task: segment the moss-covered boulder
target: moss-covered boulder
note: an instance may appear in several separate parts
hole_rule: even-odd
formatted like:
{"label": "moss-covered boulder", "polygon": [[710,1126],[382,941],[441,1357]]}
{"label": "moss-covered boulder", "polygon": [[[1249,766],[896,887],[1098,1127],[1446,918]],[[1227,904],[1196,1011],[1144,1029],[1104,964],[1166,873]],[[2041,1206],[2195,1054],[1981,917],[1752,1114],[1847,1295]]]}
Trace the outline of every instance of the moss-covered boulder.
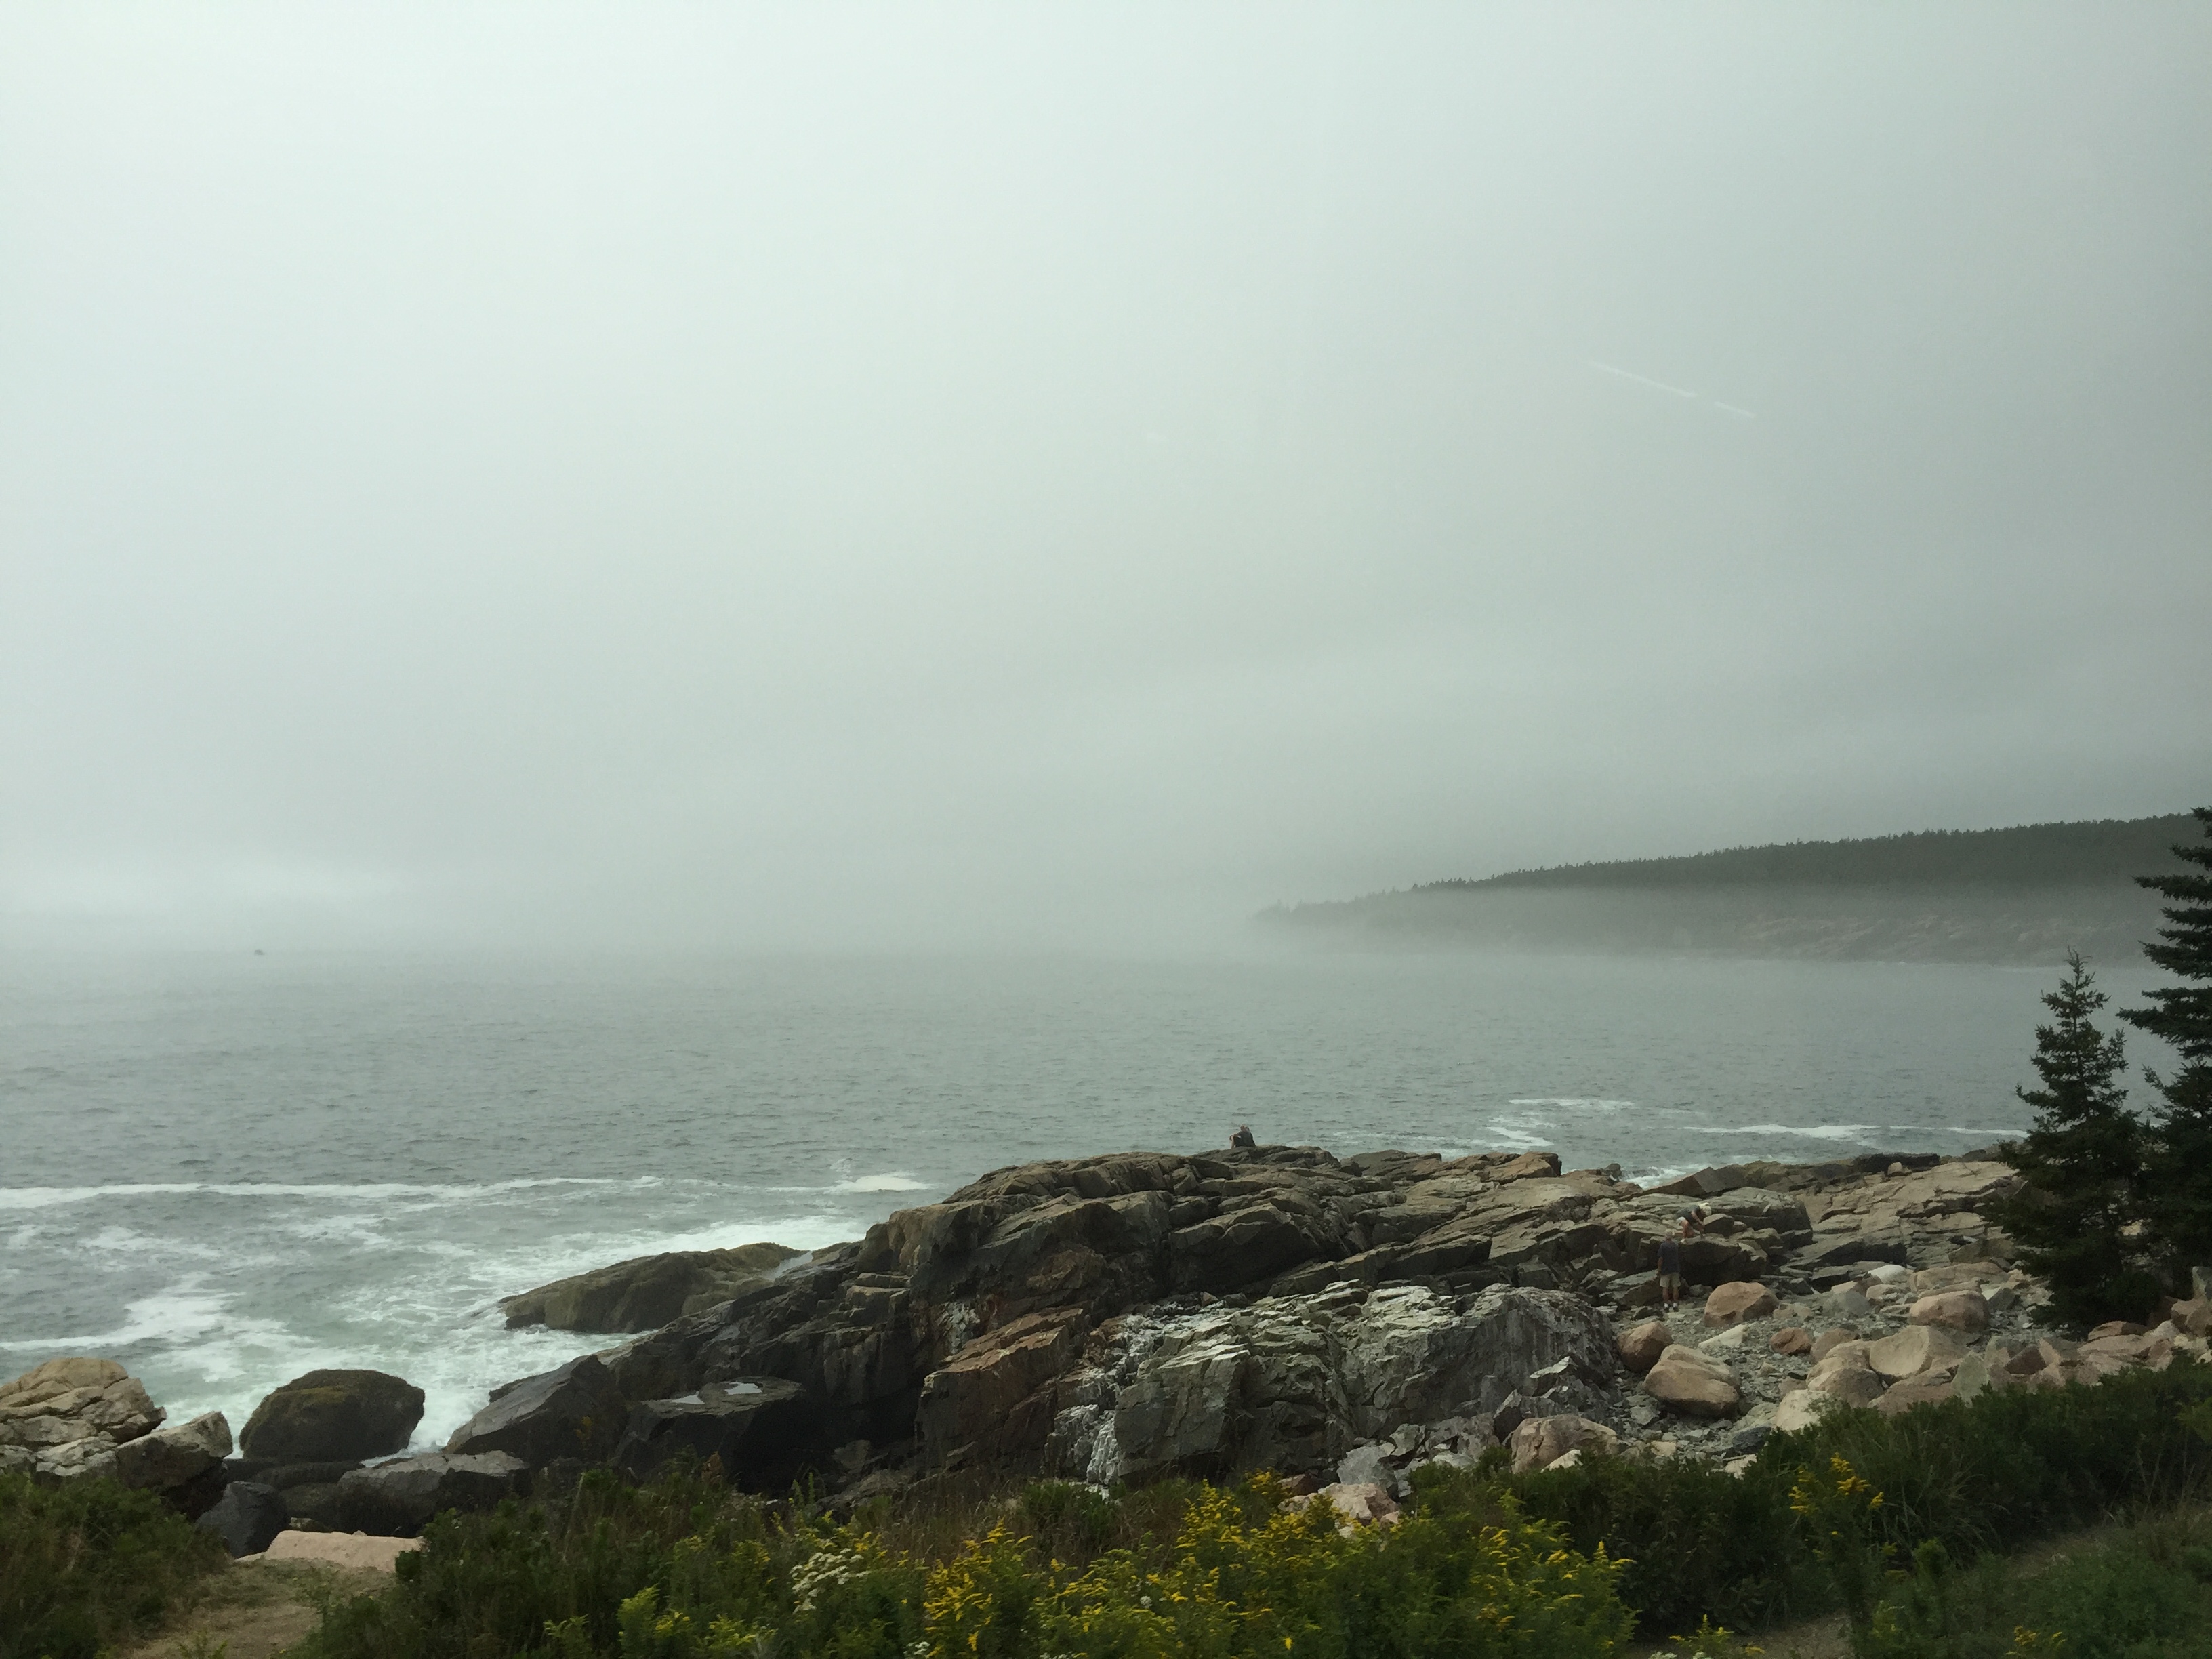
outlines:
{"label": "moss-covered boulder", "polygon": [[424,1392],[398,1376],[368,1370],[318,1370],[295,1379],[272,1392],[259,1403],[239,1439],[244,1456],[291,1463],[357,1461],[404,1450],[423,1413]]}
{"label": "moss-covered boulder", "polygon": [[739,1291],[762,1281],[785,1261],[802,1252],[774,1243],[758,1243],[721,1250],[675,1252],[631,1259],[553,1282],[502,1300],[500,1304],[509,1328],[539,1326],[557,1329],[599,1333],[635,1333],[655,1330],[686,1315],[732,1298]]}

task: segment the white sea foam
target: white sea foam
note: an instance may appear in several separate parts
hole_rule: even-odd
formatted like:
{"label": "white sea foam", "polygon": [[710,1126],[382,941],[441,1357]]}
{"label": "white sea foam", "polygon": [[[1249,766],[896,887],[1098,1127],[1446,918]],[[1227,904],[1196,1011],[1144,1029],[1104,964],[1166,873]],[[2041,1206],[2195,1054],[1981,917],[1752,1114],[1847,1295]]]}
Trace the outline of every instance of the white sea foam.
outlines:
{"label": "white sea foam", "polygon": [[924,1190],[927,1184],[902,1171],[863,1176],[839,1182],[829,1190],[842,1193],[891,1193]]}
{"label": "white sea foam", "polygon": [[657,1176],[625,1178],[552,1177],[476,1184],[198,1182],[125,1183],[87,1187],[40,1187],[0,1188],[0,1211],[36,1210],[106,1199],[160,1195],[204,1194],[252,1197],[289,1196],[321,1199],[348,1198],[382,1199],[421,1196],[448,1201],[538,1188],[577,1187],[649,1187],[661,1184]]}
{"label": "white sea foam", "polygon": [[1515,1107],[1553,1107],[1571,1110],[1616,1111],[1632,1108],[1638,1103],[1632,1100],[1599,1097],[1528,1097],[1510,1099],[1507,1103]]}
{"label": "white sea foam", "polygon": [[1837,1141],[1862,1140],[1867,1136],[1883,1133],[1883,1126],[1867,1124],[1826,1124],[1812,1126],[1792,1126],[1766,1123],[1731,1127],[1699,1126],[1691,1133],[1720,1135],[1748,1135],[1785,1136]]}

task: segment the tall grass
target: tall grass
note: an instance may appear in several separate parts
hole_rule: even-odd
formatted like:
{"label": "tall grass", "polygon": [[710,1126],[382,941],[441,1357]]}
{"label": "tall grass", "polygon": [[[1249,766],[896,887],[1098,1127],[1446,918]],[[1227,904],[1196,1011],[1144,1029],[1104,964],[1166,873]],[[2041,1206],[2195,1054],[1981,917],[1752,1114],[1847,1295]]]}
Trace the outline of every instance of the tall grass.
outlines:
{"label": "tall grass", "polygon": [[40,1487],[26,1474],[0,1474],[0,1659],[88,1659],[156,1626],[169,1612],[190,1601],[204,1577],[228,1566],[228,1554],[213,1535],[198,1532],[151,1495],[102,1480],[83,1480],[57,1487]]}

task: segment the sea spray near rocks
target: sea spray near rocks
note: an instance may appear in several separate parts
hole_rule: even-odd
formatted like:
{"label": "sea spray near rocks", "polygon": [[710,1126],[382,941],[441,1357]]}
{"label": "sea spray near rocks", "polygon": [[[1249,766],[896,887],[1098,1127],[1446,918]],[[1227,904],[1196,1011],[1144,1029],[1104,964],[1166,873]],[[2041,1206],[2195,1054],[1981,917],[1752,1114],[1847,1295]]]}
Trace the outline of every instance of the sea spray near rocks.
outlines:
{"label": "sea spray near rocks", "polygon": [[[374,1367],[404,1374],[427,1394],[416,1445],[438,1446],[500,1380],[556,1365],[586,1345],[547,1331],[503,1332],[499,1298],[631,1256],[775,1241],[817,1249],[1014,1158],[1214,1142],[1247,1118],[1269,1139],[1317,1142],[1342,1155],[1385,1145],[1462,1152],[1547,1146],[1573,1165],[1619,1162],[1640,1180],[1713,1163],[1983,1146],[2026,1121],[2010,1094],[2034,1014],[2022,974],[1973,969],[1481,958],[747,965],[292,959],[182,960],[158,972],[59,961],[9,980],[0,1074],[13,1131],[0,1199],[0,1372],[65,1352],[118,1357],[179,1416],[218,1408],[240,1425],[269,1389],[313,1368]],[[1851,1139],[1807,1140],[1783,1131],[1829,1123],[1863,1126]]]}

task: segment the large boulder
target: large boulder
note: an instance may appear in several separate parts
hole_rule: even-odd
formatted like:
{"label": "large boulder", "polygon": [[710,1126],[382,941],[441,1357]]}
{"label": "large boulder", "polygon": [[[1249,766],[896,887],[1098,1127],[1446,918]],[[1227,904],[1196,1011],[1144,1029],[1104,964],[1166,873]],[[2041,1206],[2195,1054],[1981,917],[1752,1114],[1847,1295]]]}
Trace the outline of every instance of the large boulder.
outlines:
{"label": "large boulder", "polygon": [[255,1482],[233,1481],[226,1485],[222,1498],[193,1523],[198,1529],[216,1534],[233,1558],[262,1553],[287,1526],[289,1512],[283,1495],[274,1487]]}
{"label": "large boulder", "polygon": [[1953,1331],[1938,1325],[1908,1325],[1894,1334],[1868,1345],[1866,1364],[1882,1376],[1893,1382],[1955,1365],[1966,1354],[1966,1346]]}
{"label": "large boulder", "polygon": [[456,1455],[506,1452],[534,1468],[562,1458],[600,1462],[611,1453],[624,1431],[629,1408],[605,1366],[594,1356],[584,1355],[550,1371],[502,1386],[489,1404],[450,1436],[445,1450]]}
{"label": "large boulder", "polygon": [[725,1249],[672,1252],[630,1259],[558,1280],[503,1299],[500,1304],[509,1328],[540,1326],[581,1332],[637,1333],[656,1329],[681,1317],[731,1300],[736,1294],[771,1277],[784,1262],[804,1253],[774,1243],[759,1243]]}
{"label": "large boulder", "polygon": [[146,1436],[163,1423],[166,1413],[150,1400],[142,1384],[113,1360],[72,1356],[47,1361],[0,1385],[0,1472],[18,1471],[55,1481],[113,1473],[112,1455],[119,1446]]}
{"label": "large boulder", "polygon": [[1887,1389],[1887,1380],[1868,1364],[1868,1344],[1850,1341],[1838,1347],[1814,1366],[1806,1379],[1808,1391],[1830,1395],[1850,1407],[1871,1406]]}
{"label": "large boulder", "polygon": [[1643,1388],[1653,1399],[1680,1415],[1713,1419],[1735,1413],[1742,1397],[1728,1364],[1686,1344],[1677,1344],[1666,1350],[1644,1377]]}
{"label": "large boulder", "polygon": [[817,1413],[801,1387],[787,1380],[763,1377],[705,1385],[697,1394],[684,1398],[640,1402],[631,1407],[622,1438],[610,1461],[632,1479],[644,1480],[672,1459],[686,1455],[701,1465],[717,1460],[727,1480],[744,1489],[777,1491],[787,1486],[811,1459],[823,1452]]}
{"label": "large boulder", "polygon": [[466,1455],[432,1454],[392,1461],[350,1472],[339,1483],[338,1525],[343,1530],[390,1537],[414,1537],[439,1513],[446,1510],[479,1510],[492,1508],[502,1498],[526,1492],[528,1469],[522,1460],[502,1450]]}
{"label": "large boulder", "polygon": [[223,1413],[212,1411],[183,1424],[161,1428],[119,1445],[112,1453],[109,1471],[120,1484],[131,1487],[166,1491],[185,1487],[217,1468],[232,1451],[232,1435]]}
{"label": "large boulder", "polygon": [[1663,1320],[1651,1320],[1640,1324],[1622,1334],[1618,1340],[1618,1352],[1624,1364],[1630,1370],[1639,1374],[1647,1372],[1674,1340],[1671,1329]]}
{"label": "large boulder", "polygon": [[1620,1444],[1617,1435],[1608,1427],[1577,1415],[1530,1418],[1514,1428],[1506,1443],[1512,1455],[1512,1469],[1516,1474],[1546,1468],[1572,1451],[1593,1449],[1617,1453]]}
{"label": "large boulder", "polygon": [[240,1449],[246,1456],[283,1464],[364,1460],[404,1451],[424,1411],[424,1392],[399,1377],[373,1370],[314,1370],[281,1386],[260,1401],[239,1437]]}
{"label": "large boulder", "polygon": [[1938,1326],[1965,1333],[1978,1333],[1988,1329],[1990,1310],[1986,1301],[1978,1290],[1953,1290],[1923,1295],[1912,1304],[1906,1317],[1913,1324]]}
{"label": "large boulder", "polygon": [[1783,1396],[1777,1407],[1771,1426],[1776,1433],[1798,1432],[1813,1425],[1828,1411],[1841,1404],[1837,1395],[1808,1389],[1796,1389]]}
{"label": "large boulder", "polygon": [[1703,1322],[1708,1328],[1724,1328],[1768,1316],[1778,1311],[1778,1303],[1770,1289],[1756,1282],[1739,1281],[1718,1285],[1707,1297],[1703,1313]]}
{"label": "large boulder", "polygon": [[1939,1403],[1954,1396],[1952,1382],[1947,1377],[1913,1377],[1891,1386],[1874,1402],[1875,1409],[1885,1415],[1895,1416],[1922,1404]]}

